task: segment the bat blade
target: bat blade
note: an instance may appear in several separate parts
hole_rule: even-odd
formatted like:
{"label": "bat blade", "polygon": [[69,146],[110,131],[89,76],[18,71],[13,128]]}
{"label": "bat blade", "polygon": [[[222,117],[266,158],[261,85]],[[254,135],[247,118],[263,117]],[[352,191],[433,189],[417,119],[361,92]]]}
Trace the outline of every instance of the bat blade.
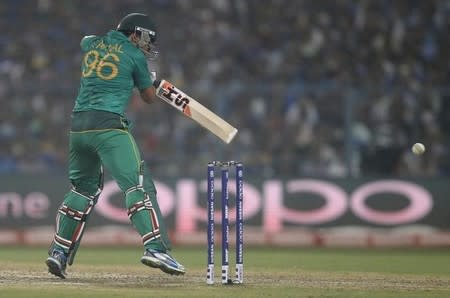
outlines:
{"label": "bat blade", "polygon": [[187,117],[192,119],[224,141],[225,143],[229,144],[237,134],[238,130],[219,116],[185,93],[166,80],[162,80],[156,91],[156,95],[167,103],[181,112]]}

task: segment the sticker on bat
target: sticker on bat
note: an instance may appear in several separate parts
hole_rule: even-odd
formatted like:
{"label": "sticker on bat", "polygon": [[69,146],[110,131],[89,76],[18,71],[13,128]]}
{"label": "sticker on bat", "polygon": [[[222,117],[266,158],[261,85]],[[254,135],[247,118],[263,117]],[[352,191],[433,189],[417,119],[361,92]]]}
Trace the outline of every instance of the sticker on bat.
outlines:
{"label": "sticker on bat", "polygon": [[189,99],[185,96],[171,84],[167,82],[165,82],[161,89],[161,90],[165,91],[160,94],[161,95],[169,101],[173,103],[177,108],[185,113],[186,113],[186,109],[188,104],[190,103]]}

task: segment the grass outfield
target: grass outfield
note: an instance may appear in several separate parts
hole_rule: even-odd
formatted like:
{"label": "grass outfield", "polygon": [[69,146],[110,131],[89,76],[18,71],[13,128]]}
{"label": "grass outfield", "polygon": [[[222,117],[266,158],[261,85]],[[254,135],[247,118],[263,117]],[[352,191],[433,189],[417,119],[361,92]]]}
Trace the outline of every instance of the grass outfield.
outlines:
{"label": "grass outfield", "polygon": [[[372,250],[328,249],[246,249],[244,285],[223,286],[217,283],[213,286],[207,286],[205,282],[206,260],[205,248],[175,248],[173,255],[188,268],[185,276],[169,276],[156,269],[149,268],[139,263],[141,248],[80,248],[74,265],[68,268],[69,277],[65,280],[61,280],[48,274],[44,263],[47,248],[0,247],[0,297],[179,297],[383,297],[450,297],[450,249]],[[216,281],[219,276],[220,253],[216,259]]]}

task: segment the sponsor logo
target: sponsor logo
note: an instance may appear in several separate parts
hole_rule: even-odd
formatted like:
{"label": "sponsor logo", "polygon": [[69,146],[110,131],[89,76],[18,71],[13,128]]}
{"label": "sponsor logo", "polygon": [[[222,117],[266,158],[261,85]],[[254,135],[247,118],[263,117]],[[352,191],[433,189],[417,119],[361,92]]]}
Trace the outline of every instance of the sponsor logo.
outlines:
{"label": "sponsor logo", "polygon": [[[281,231],[285,225],[315,226],[325,224],[330,224],[349,213],[360,221],[360,224],[391,226],[414,223],[421,220],[429,214],[433,206],[433,199],[431,193],[418,184],[397,180],[380,180],[359,185],[355,190],[350,193],[340,186],[324,180],[308,179],[297,179],[284,182],[279,180],[268,180],[263,183],[261,191],[250,183],[244,183],[239,189],[243,189],[243,219],[261,218],[263,230],[270,233],[275,233]],[[199,182],[195,180],[183,179],[178,181],[174,190],[160,181],[155,181],[158,192],[158,199],[163,215],[175,214],[175,231],[183,233],[189,233],[199,230],[201,224],[207,223],[207,213],[212,211],[219,224],[221,217],[220,210],[208,210],[204,205],[207,188],[207,180]],[[95,210],[105,217],[117,222],[129,223],[126,210],[115,206],[110,202],[110,196],[121,192],[114,181],[106,184]],[[382,200],[391,200],[406,199],[409,203],[397,210],[381,210],[367,202],[374,195],[382,196]],[[305,194],[312,194],[321,201],[320,206],[313,209],[303,210],[289,206],[295,205],[303,199]],[[232,206],[229,210],[229,220],[233,223],[236,217],[236,208]],[[235,187],[229,187],[229,195],[236,196],[236,191]],[[220,178],[214,181],[220,193]]]}
{"label": "sponsor logo", "polygon": [[[250,225],[261,226],[265,233],[278,233],[288,226],[316,227],[321,226],[336,226],[348,224],[349,220],[353,224],[364,226],[380,226],[389,227],[431,221],[430,214],[433,208],[433,196],[426,188],[413,182],[393,179],[387,180],[377,180],[360,184],[350,191],[341,186],[326,180],[314,179],[264,180],[257,186],[251,183],[242,182],[237,195],[235,187],[231,187],[235,182],[232,178],[229,184],[230,204],[228,221],[233,224],[236,218],[236,209],[233,203],[236,196],[243,195],[243,218]],[[215,216],[217,224],[221,219],[221,210],[207,209],[206,204],[208,180],[180,179],[173,186],[156,180],[155,182],[158,193],[158,200],[161,211],[164,216],[172,215],[174,220],[173,229],[178,233],[189,233],[204,229],[208,220],[208,213]],[[33,191],[26,194],[10,191],[0,193],[0,220],[3,226],[16,225],[20,223],[54,223],[54,217],[61,200],[60,196],[50,199],[46,193]],[[125,206],[113,203],[114,196],[124,196],[115,181],[105,183],[104,189],[94,209],[97,214],[92,219],[93,221],[100,216],[102,222],[130,224]],[[221,191],[220,178],[214,180],[217,193]],[[310,203],[306,208],[304,203],[308,199]],[[394,208],[386,208],[386,206],[397,206]],[[216,201],[221,196],[216,195]]]}
{"label": "sponsor logo", "polygon": [[159,95],[164,97],[165,98],[181,111],[184,112],[186,108],[189,104],[190,102],[188,97],[183,93],[171,84],[167,82],[165,82],[162,86],[159,92]]}

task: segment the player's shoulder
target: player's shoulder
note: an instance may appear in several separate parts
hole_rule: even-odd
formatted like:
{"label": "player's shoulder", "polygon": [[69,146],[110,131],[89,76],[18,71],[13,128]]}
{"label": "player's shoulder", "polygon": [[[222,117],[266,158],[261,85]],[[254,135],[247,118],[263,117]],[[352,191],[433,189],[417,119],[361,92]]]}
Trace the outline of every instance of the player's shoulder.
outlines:
{"label": "player's shoulder", "polygon": [[144,63],[146,60],[145,56],[142,51],[137,48],[136,46],[131,43],[126,43],[123,48],[124,52],[133,60],[137,63]]}
{"label": "player's shoulder", "polygon": [[84,49],[88,48],[88,47],[92,42],[98,38],[98,36],[94,35],[89,35],[85,36],[81,39],[80,44],[81,48]]}
{"label": "player's shoulder", "polygon": [[134,46],[133,47],[132,51],[134,59],[139,62],[142,62],[147,61],[143,52]]}

